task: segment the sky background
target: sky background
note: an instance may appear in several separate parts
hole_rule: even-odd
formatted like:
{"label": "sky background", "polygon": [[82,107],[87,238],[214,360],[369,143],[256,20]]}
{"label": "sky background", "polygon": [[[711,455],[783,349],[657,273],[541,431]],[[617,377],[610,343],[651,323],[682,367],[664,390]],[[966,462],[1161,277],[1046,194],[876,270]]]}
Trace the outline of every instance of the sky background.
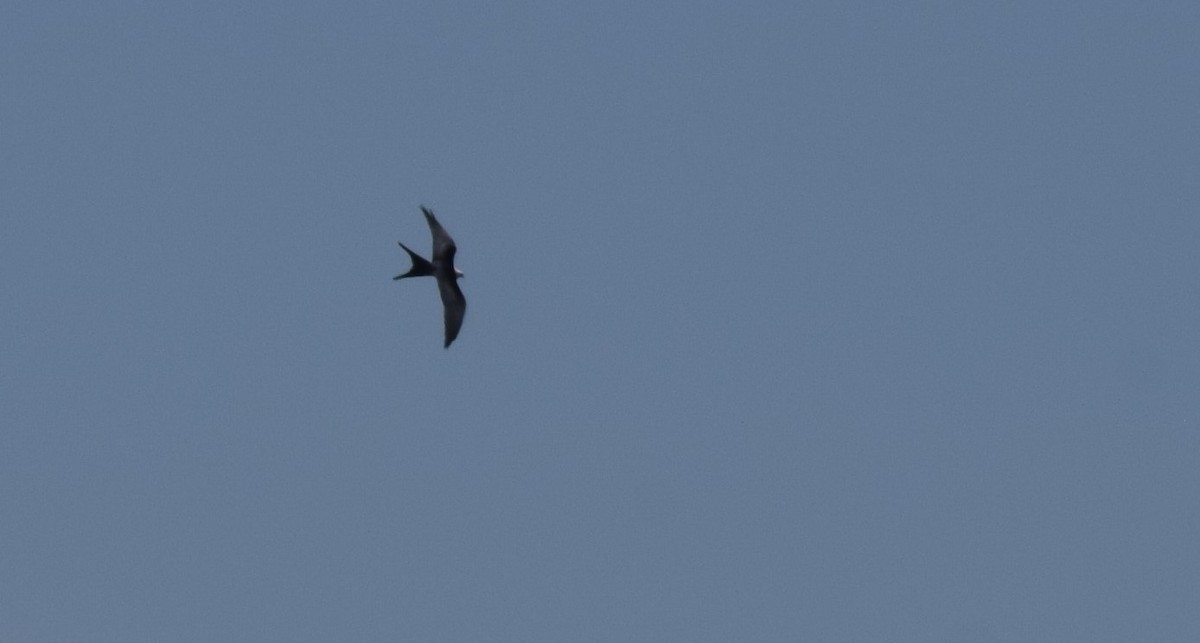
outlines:
{"label": "sky background", "polygon": [[[309,3],[7,2],[0,13],[0,636],[7,641],[1198,641],[1200,634],[1200,7],[1195,2],[1038,2]],[[440,304],[433,280],[391,281],[409,266],[397,240],[427,254],[431,242],[418,205],[430,206],[456,240],[469,312],[457,343],[443,351]]]}

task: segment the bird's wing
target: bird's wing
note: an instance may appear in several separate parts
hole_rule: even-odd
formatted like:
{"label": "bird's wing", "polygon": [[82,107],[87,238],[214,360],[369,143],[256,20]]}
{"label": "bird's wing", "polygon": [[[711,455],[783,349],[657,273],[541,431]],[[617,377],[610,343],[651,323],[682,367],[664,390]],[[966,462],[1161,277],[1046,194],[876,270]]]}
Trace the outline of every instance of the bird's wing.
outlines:
{"label": "bird's wing", "polygon": [[439,261],[448,265],[452,266],[456,248],[454,241],[437,220],[432,212],[424,206],[420,206],[431,230],[433,238],[433,246],[432,257],[434,261]]}
{"label": "bird's wing", "polygon": [[439,276],[438,281],[439,290],[444,307],[445,340],[444,347],[448,347],[458,335],[464,319],[466,307],[466,301],[464,296],[453,277],[445,278]]}

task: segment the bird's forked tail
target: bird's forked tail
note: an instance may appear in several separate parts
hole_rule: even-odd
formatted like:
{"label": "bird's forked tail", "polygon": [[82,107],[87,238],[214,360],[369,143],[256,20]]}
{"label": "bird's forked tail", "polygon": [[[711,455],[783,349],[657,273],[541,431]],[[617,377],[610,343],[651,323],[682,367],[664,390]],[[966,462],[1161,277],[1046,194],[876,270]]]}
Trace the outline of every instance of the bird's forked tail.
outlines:
{"label": "bird's forked tail", "polygon": [[399,245],[407,252],[411,259],[412,263],[412,268],[407,272],[396,276],[392,279],[398,280],[403,278],[425,276],[431,276],[434,274],[433,265],[428,261],[405,246],[401,242]]}

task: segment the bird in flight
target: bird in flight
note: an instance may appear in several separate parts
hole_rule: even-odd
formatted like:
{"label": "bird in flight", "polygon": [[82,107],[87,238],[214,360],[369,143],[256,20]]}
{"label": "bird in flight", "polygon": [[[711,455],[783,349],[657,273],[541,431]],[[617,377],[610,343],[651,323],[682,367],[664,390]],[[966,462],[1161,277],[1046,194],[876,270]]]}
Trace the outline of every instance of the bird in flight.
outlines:
{"label": "bird in flight", "polygon": [[399,244],[411,257],[412,267],[408,272],[395,276],[394,281],[409,277],[434,276],[437,282],[444,308],[445,343],[443,347],[448,348],[458,335],[464,318],[466,307],[466,300],[457,283],[457,279],[465,275],[453,266],[456,246],[453,240],[428,208],[420,206],[431,230],[433,239],[432,261],[427,261],[402,243]]}

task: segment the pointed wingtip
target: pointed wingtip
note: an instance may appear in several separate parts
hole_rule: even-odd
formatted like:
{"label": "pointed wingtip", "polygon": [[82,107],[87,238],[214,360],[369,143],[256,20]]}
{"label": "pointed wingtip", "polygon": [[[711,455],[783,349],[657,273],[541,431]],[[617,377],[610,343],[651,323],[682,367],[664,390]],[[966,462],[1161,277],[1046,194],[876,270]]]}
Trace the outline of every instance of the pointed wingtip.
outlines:
{"label": "pointed wingtip", "polygon": [[432,211],[422,205],[421,208],[422,212],[428,223],[431,229],[436,230],[441,227],[440,223],[437,219]]}

